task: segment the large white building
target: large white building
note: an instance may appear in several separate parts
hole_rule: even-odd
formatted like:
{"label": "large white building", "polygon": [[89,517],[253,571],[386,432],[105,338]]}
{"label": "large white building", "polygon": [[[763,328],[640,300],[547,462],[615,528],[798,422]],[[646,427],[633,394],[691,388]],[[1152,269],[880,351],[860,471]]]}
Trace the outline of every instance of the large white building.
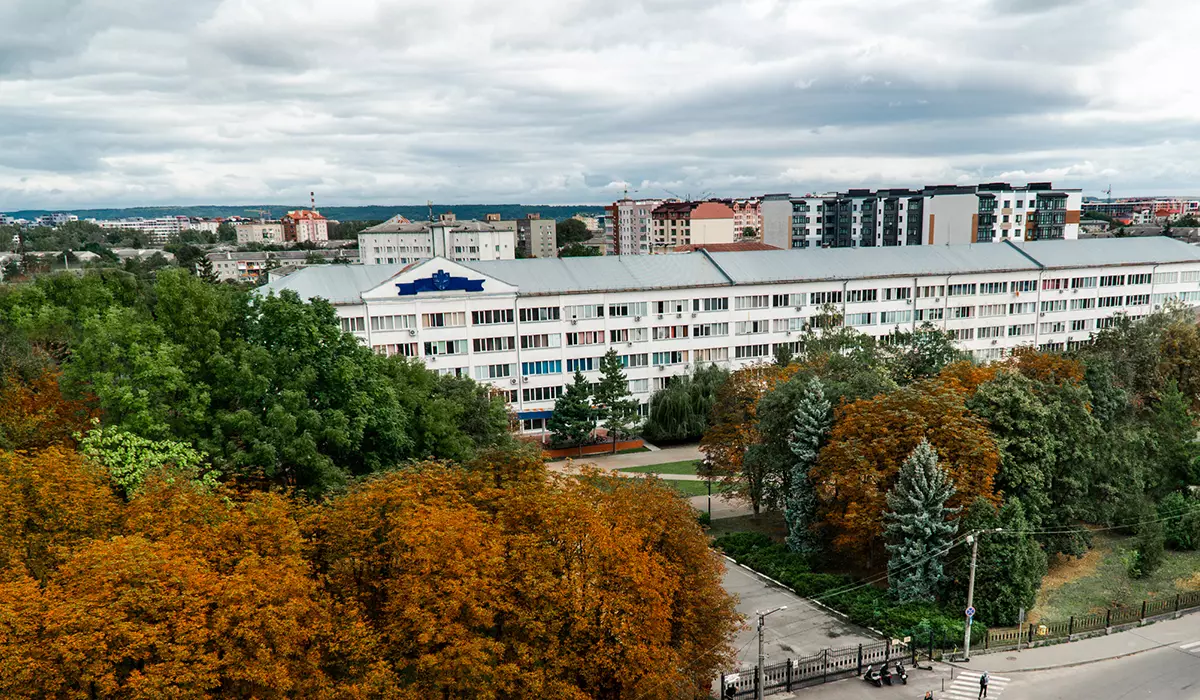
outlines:
{"label": "large white building", "polygon": [[398,217],[360,232],[358,236],[360,258],[364,265],[402,265],[416,261],[438,257],[462,261],[514,260],[518,246],[516,226],[510,227],[504,222],[457,221],[452,214],[444,214],[437,222],[409,222]]}
{"label": "large white building", "polygon": [[610,254],[623,255],[645,255],[650,254],[654,227],[652,212],[665,200],[657,199],[644,199],[636,200],[626,197],[614,203],[607,210],[608,217],[606,234],[606,246]]}
{"label": "large white building", "polygon": [[846,325],[876,337],[930,323],[951,333],[980,360],[996,360],[1020,345],[1062,350],[1084,342],[1120,314],[1141,317],[1173,299],[1200,306],[1200,249],[1168,238],[1156,237],[877,249],[830,249],[464,262],[438,258],[408,265],[320,266],[303,269],[261,288],[268,293],[291,288],[304,298],[323,297],[335,305],[343,327],[378,352],[419,358],[438,372],[469,376],[504,391],[526,430],[539,430],[576,369],[595,381],[601,356],[612,347],[622,355],[633,394],[644,402],[671,377],[691,372],[696,365],[714,363],[733,368],[770,360],[777,345],[795,344],[811,318],[831,303],[844,315]]}
{"label": "large white building", "polygon": [[105,229],[122,229],[137,230],[147,234],[148,242],[152,245],[162,245],[167,243],[171,237],[190,227],[191,223],[189,218],[185,216],[166,216],[154,218],[135,218],[115,220],[97,220],[93,222]]}
{"label": "large white building", "polygon": [[921,245],[945,245],[1008,241],[1078,239],[1083,194],[1077,189],[1054,189],[1050,183],[1031,183],[1021,187],[1002,182],[967,186],[929,186],[919,190],[889,189],[881,190],[853,189],[843,193],[797,196],[785,194],[766,195],[760,206],[765,243],[782,248],[881,247]]}

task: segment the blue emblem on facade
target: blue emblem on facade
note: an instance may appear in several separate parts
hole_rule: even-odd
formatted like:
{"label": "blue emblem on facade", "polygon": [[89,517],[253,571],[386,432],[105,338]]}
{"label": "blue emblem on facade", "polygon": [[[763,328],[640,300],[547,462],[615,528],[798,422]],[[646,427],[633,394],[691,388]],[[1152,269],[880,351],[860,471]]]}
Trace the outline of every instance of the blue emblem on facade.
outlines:
{"label": "blue emblem on facade", "polygon": [[443,270],[438,270],[428,278],[417,279],[409,283],[396,283],[400,296],[413,295],[423,292],[448,291],[483,292],[483,280],[475,280],[464,277],[453,276]]}

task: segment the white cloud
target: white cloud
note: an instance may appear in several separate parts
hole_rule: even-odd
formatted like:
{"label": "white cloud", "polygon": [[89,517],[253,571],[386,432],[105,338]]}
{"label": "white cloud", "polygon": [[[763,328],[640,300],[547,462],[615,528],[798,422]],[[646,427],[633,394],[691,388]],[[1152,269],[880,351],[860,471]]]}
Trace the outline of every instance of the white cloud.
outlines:
{"label": "white cloud", "polygon": [[328,204],[442,201],[604,202],[633,182],[642,195],[714,191],[726,195],[1028,178],[1098,191],[1113,182],[1115,191],[1188,192],[1198,174],[1200,94],[1188,78],[1200,51],[1182,30],[1200,21],[1200,6],[1171,0],[685,0],[224,0],[9,0],[0,6],[0,209],[182,203],[305,201],[311,188]]}

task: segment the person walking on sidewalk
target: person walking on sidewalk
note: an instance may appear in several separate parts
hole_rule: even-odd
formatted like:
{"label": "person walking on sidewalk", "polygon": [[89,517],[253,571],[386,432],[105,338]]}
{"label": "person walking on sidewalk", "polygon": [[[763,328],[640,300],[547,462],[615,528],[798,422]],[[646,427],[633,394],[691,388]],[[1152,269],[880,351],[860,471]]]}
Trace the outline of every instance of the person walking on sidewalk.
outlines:
{"label": "person walking on sidewalk", "polygon": [[987,698],[987,691],[989,680],[988,672],[984,671],[981,675],[979,681],[980,687],[979,698]]}

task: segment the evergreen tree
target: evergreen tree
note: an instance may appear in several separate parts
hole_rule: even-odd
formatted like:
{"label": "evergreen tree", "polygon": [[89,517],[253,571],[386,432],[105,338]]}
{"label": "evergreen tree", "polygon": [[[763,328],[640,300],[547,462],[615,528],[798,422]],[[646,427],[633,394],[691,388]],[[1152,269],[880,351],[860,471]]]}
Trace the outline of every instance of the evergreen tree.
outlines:
{"label": "evergreen tree", "polygon": [[553,413],[547,422],[547,427],[551,432],[556,443],[568,446],[579,446],[582,455],[582,447],[594,428],[596,413],[590,402],[590,385],[580,371],[576,371],[572,384],[568,385],[564,393],[556,400]]}
{"label": "evergreen tree", "polygon": [[203,280],[210,283],[216,283],[218,278],[213,267],[212,261],[205,255],[200,260],[197,266],[197,275]]}
{"label": "evergreen tree", "polygon": [[788,531],[786,543],[790,550],[800,553],[810,553],[816,549],[811,527],[815,521],[817,501],[808,474],[810,468],[815,463],[821,446],[827,438],[831,426],[829,401],[825,397],[823,387],[819,379],[812,377],[809,382],[793,413],[793,428],[789,437],[788,444],[794,458],[791,471],[785,505],[785,515]]}
{"label": "evergreen tree", "polygon": [[[1033,536],[1026,534],[1030,527],[1021,499],[1010,496],[998,511],[992,503],[983,498],[976,499],[959,520],[960,531],[980,533],[973,603],[978,610],[974,621],[988,625],[1010,625],[1018,622],[1020,608],[1031,609],[1035,603],[1041,582],[1047,571],[1047,556]],[[959,557],[949,568],[949,579],[943,599],[959,610],[966,604],[970,567],[970,556]]]}
{"label": "evergreen tree", "polygon": [[601,377],[594,390],[594,400],[603,426],[612,438],[614,454],[619,435],[630,431],[638,421],[638,401],[632,397],[622,363],[615,349],[610,349],[601,359],[600,369]]}
{"label": "evergreen tree", "polygon": [[932,600],[943,579],[943,560],[958,525],[947,518],[960,510],[946,505],[956,490],[945,472],[938,464],[937,455],[924,438],[901,467],[895,487],[886,495],[890,511],[885,513],[889,575],[889,584],[896,598],[902,602]]}
{"label": "evergreen tree", "polygon": [[1152,437],[1153,459],[1158,472],[1153,486],[1157,486],[1157,491],[1162,494],[1187,487],[1200,481],[1197,461],[1200,450],[1196,442],[1197,429],[1188,410],[1187,399],[1179,389],[1176,381],[1172,378],[1167,384],[1149,422]]}

